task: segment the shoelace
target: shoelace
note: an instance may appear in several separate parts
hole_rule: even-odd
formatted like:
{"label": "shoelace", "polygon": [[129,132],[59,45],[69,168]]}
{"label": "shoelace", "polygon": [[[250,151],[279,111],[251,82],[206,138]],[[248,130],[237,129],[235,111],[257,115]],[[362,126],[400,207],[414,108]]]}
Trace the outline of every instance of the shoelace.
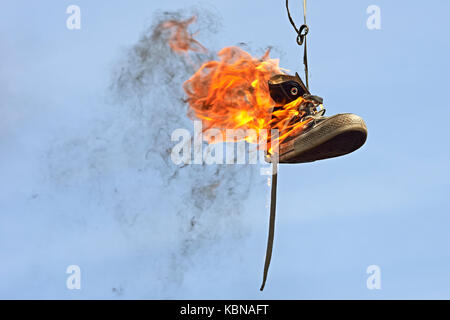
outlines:
{"label": "shoelace", "polygon": [[316,124],[318,119],[325,114],[326,110],[323,106],[323,100],[321,97],[310,95],[305,95],[304,97],[306,101],[301,105],[299,111],[303,111],[304,113],[299,119],[300,122],[310,119],[313,120],[308,122],[308,128]]}

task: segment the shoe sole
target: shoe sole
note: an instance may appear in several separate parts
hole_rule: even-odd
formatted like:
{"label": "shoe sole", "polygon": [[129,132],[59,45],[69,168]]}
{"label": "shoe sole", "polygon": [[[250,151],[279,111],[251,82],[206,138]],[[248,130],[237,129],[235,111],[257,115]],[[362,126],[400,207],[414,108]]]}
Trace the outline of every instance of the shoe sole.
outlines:
{"label": "shoe sole", "polygon": [[338,157],[352,152],[360,148],[365,142],[367,138],[367,128],[363,119],[355,114],[337,114],[321,122],[306,132],[291,140],[280,145],[280,152],[279,163],[304,163],[331,158]]}

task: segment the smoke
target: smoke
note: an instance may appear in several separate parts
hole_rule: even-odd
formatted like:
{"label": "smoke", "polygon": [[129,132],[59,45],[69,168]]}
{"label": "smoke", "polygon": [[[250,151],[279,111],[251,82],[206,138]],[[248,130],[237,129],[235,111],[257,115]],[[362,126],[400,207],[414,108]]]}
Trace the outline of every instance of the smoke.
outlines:
{"label": "smoke", "polygon": [[[83,206],[90,206],[112,216],[126,239],[146,257],[151,254],[153,258],[145,265],[152,270],[142,270],[143,277],[152,277],[153,288],[158,280],[162,295],[169,295],[164,287],[181,285],[191,265],[195,264],[199,254],[213,254],[215,245],[220,242],[240,239],[246,231],[242,221],[242,213],[252,187],[263,179],[257,174],[260,169],[253,165],[190,165],[178,166],[172,163],[170,155],[173,144],[170,134],[177,128],[193,129],[192,120],[187,117],[187,107],[182,86],[202,61],[212,59],[213,55],[203,50],[182,55],[173,52],[168,44],[168,34],[159,27],[165,22],[185,20],[194,15],[197,17],[193,32],[198,31],[203,43],[219,30],[218,16],[204,10],[197,10],[158,13],[154,15],[152,24],[144,30],[136,43],[123,51],[114,65],[109,92],[112,101],[111,110],[90,130],[69,139],[56,138],[46,155],[47,171],[54,187],[60,191],[83,189]],[[116,283],[112,291],[122,293],[127,291],[126,282]],[[98,221],[108,218],[98,213]]]}

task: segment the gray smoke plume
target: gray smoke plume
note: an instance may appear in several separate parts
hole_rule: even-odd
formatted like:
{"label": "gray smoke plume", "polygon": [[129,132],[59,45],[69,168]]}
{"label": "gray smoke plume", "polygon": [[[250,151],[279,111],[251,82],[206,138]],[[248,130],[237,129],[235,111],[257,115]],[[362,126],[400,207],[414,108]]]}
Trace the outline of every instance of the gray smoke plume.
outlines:
{"label": "gray smoke plume", "polygon": [[[185,128],[193,132],[193,120],[188,118],[182,85],[202,62],[213,58],[213,54],[197,52],[182,56],[173,52],[167,44],[167,34],[160,29],[161,23],[168,20],[183,20],[195,15],[198,19],[192,27],[199,31],[198,37],[203,44],[218,30],[219,24],[216,16],[203,10],[157,13],[152,20],[152,25],[146,28],[136,43],[123,52],[113,71],[109,91],[113,101],[112,108],[113,112],[98,122],[91,132],[87,132],[68,140],[57,139],[47,154],[50,179],[59,190],[84,186],[87,199],[96,206],[101,206],[112,214],[126,238],[137,246],[144,256],[151,250],[154,258],[150,264],[151,272],[152,282],[159,281],[160,294],[166,294],[165,287],[181,284],[189,267],[198,257],[199,250],[207,254],[222,239],[239,239],[246,230],[241,221],[241,215],[252,186],[263,179],[257,174],[259,167],[252,165],[192,165],[176,166],[170,159],[171,150],[175,143],[171,141],[171,133],[178,128]],[[122,281],[111,290],[116,293],[126,292],[126,281]],[[153,290],[152,295],[158,296]]]}
{"label": "gray smoke plume", "polygon": [[[169,200],[174,202],[174,209],[180,229],[180,246],[173,254],[173,272],[181,279],[182,275],[180,271],[190,263],[190,258],[199,247],[210,245],[223,235],[230,236],[238,236],[240,232],[239,217],[249,193],[251,184],[255,183],[256,173],[255,168],[247,165],[191,165],[177,166],[171,162],[170,153],[174,143],[169,137],[176,128],[192,128],[192,120],[187,117],[187,106],[183,100],[182,83],[190,77],[201,62],[212,59],[213,55],[209,53],[193,53],[183,56],[173,52],[168,45],[168,34],[159,27],[165,21],[174,20],[178,21],[187,19],[194,14],[198,18],[194,26],[201,33],[218,31],[217,18],[207,11],[196,12],[177,12],[156,14],[152,25],[146,29],[137,43],[126,52],[114,75],[111,89],[120,104],[129,109],[139,127],[135,128],[147,143],[145,154],[145,168],[160,176],[163,186],[160,190],[161,194],[170,193],[174,196]],[[137,132],[132,132],[127,139],[132,147]]]}

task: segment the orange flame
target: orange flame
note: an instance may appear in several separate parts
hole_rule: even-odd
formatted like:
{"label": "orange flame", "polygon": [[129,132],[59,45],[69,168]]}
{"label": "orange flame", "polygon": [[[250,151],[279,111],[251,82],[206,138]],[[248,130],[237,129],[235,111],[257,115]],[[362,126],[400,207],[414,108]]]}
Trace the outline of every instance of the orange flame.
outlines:
{"label": "orange flame", "polygon": [[190,33],[188,30],[189,25],[196,21],[196,17],[194,16],[186,20],[181,21],[175,20],[169,20],[165,21],[158,26],[162,30],[168,30],[170,33],[168,43],[171,48],[174,52],[181,53],[187,53],[188,51],[199,52],[207,53],[207,49],[201,45],[198,41],[194,39],[195,34]]}
{"label": "orange flame", "polygon": [[[187,102],[190,108],[189,115],[202,121],[204,131],[213,128],[222,129],[235,129],[254,130],[258,133],[263,129],[278,129],[278,138],[274,139],[268,134],[272,144],[268,149],[270,154],[276,143],[280,143],[290,136],[301,131],[309,120],[301,122],[297,120],[301,115],[298,109],[304,100],[300,98],[284,106],[277,108],[269,93],[268,81],[273,75],[283,73],[279,66],[279,59],[271,59],[268,51],[259,59],[253,57],[248,53],[237,47],[226,47],[218,52],[219,61],[207,61],[184,83],[183,87],[187,95]],[[195,16],[185,21],[167,21],[162,25],[166,28],[172,28],[172,35],[168,43],[174,51],[197,51],[196,48],[203,48],[187,30],[188,25],[195,21]],[[257,143],[254,136],[247,135],[244,139],[252,143]]]}
{"label": "orange flame", "polygon": [[[187,95],[187,99],[190,109],[190,114],[202,120],[204,131],[210,128],[227,129],[251,129],[258,132],[262,129],[279,129],[279,144],[292,134],[297,133],[303,128],[306,122],[294,122],[295,117],[300,116],[298,108],[303,101],[302,97],[280,108],[274,109],[274,103],[269,94],[268,81],[273,75],[282,73],[277,59],[270,59],[268,50],[261,59],[257,59],[238,47],[226,47],[218,53],[220,61],[208,61],[201,66],[190,79],[184,83],[184,89]],[[245,140],[255,143],[253,136],[246,136]]]}

